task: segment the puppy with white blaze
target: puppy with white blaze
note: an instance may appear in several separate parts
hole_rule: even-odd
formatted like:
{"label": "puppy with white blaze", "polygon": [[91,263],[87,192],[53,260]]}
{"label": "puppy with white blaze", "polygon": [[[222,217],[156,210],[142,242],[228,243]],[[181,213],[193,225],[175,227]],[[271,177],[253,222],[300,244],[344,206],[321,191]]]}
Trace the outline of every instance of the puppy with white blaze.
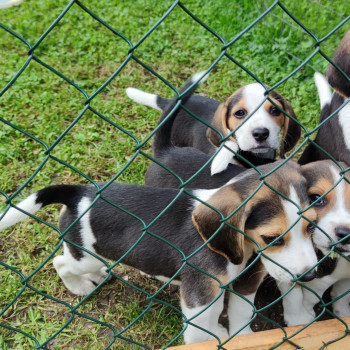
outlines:
{"label": "puppy with white blaze", "polygon": [[[350,290],[350,263],[348,259],[350,255],[350,184],[348,175],[342,180],[341,168],[330,161],[319,161],[302,166],[303,173],[307,180],[310,194],[310,200],[314,205],[317,215],[317,226],[313,234],[313,241],[318,251],[317,255],[320,260],[315,279],[301,285],[310,288],[313,292],[299,286],[291,290],[291,284],[280,283],[279,287],[283,293],[288,293],[283,300],[285,322],[289,326],[308,323],[315,319],[315,313],[313,308],[320,300],[326,290],[334,284],[332,295],[333,299]],[[339,316],[350,316],[350,295],[348,295],[334,303],[334,312]],[[348,168],[345,163],[338,163],[344,169]],[[317,166],[328,162],[329,167]],[[338,253],[329,254],[334,247]]]}
{"label": "puppy with white blaze", "polygon": [[64,253],[55,257],[52,262],[58,274],[67,288],[74,294],[85,295],[93,292],[97,285],[106,280],[105,263],[88,253],[91,252],[107,259],[118,260],[122,258],[121,262],[163,280],[172,278],[180,284],[181,306],[185,324],[184,338],[186,343],[204,341],[216,337],[226,337],[239,331],[248,332],[252,309],[249,303],[231,292],[229,303],[229,332],[218,323],[224,302],[224,292],[244,269],[250,258],[255,254],[261,254],[259,273],[251,276],[253,283],[248,289],[241,288],[240,292],[249,300],[253,300],[256,290],[267,272],[279,281],[288,282],[292,279],[310,280],[314,277],[317,260],[311,238],[316,216],[315,209],[311,208],[301,215],[300,210],[306,209],[309,205],[306,181],[301,172],[301,167],[291,160],[285,164],[266,165],[259,169],[264,174],[269,173],[262,184],[259,173],[252,169],[216,189],[183,191],[128,184],[112,183],[97,195],[98,187],[78,185],[57,185],[44,188],[25,199],[17,205],[10,203],[7,208],[0,216],[0,230],[4,229],[33,215],[44,206],[59,202],[66,207],[60,214],[59,230],[65,233]]}
{"label": "puppy with white blaze", "polygon": [[[276,160],[276,152],[279,148],[281,158],[295,146],[300,136],[301,129],[296,120],[296,116],[290,102],[274,90],[267,93],[267,89],[257,82],[242,87],[236,91],[223,103],[200,95],[194,95],[182,104],[201,120],[194,117],[183,108],[179,112],[171,131],[171,141],[175,147],[192,147],[210,156],[217,152],[211,165],[211,176],[220,173],[227,169],[228,165],[232,163],[246,167],[250,167],[247,162],[236,156],[237,153],[255,166],[269,163]],[[174,99],[168,99],[133,88],[129,88],[125,91],[129,97],[136,102],[152,107],[163,112],[162,119],[165,112]],[[206,74],[202,72],[192,77],[192,82]],[[220,141],[223,137],[227,137],[223,147]],[[202,79],[202,83],[206,79],[207,73]]]}

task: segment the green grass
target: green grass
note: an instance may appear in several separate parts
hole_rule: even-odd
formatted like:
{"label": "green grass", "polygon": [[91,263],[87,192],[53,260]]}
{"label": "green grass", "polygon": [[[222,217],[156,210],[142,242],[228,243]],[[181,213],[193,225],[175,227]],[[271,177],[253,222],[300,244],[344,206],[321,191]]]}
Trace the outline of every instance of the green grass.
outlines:
{"label": "green grass", "polygon": [[[170,97],[174,92],[153,74],[131,59],[114,79],[91,101],[91,107],[109,121],[88,110],[78,121],[74,122],[84,108],[85,96],[68,82],[33,60],[10,88],[0,98],[0,117],[20,129],[32,135],[34,139],[0,121],[0,190],[10,196],[22,186],[27,185],[14,202],[46,185],[60,183],[88,183],[88,177],[96,182],[110,180],[126,166],[134,154],[136,146],[145,140],[156,125],[160,112],[132,103],[126,96],[125,89],[132,86]],[[31,219],[0,233],[0,260],[17,271],[0,265],[0,311],[13,301],[1,318],[1,324],[23,331],[42,343],[64,328],[46,347],[52,349],[103,349],[113,341],[113,332],[105,323],[118,332],[129,326],[149,305],[146,295],[114,278],[78,307],[77,311],[103,323],[100,324],[78,315],[70,323],[70,309],[83,299],[69,294],[57,276],[49,260],[27,283],[44,295],[40,295],[28,287],[23,288],[18,271],[25,276],[31,275],[54,251],[58,243],[58,232]],[[90,95],[100,88],[128,57],[129,44],[101,25],[75,4],[35,50],[36,57],[62,74]],[[220,54],[222,43],[177,6],[165,21],[133,52],[136,57],[177,88],[194,73],[208,68]],[[314,40],[302,31],[277,7],[226,51],[267,85],[275,86],[314,51]],[[135,44],[142,38],[171,5],[172,1],[145,0],[112,2],[105,0],[88,0],[83,4]],[[189,0],[182,3],[196,16],[228,42],[234,38],[263,11],[263,1]],[[63,10],[69,1],[27,0],[19,6],[0,11],[0,22],[20,35],[33,45]],[[312,76],[315,70],[324,71],[328,64],[319,54],[276,89],[290,100],[300,121],[310,130],[318,124],[319,104]],[[181,317],[172,307],[154,303],[146,314],[124,332],[123,336],[152,348],[162,347],[182,331]],[[330,32],[350,10],[350,3],[344,0],[330,1],[324,7],[313,1],[288,1],[283,2],[296,18],[320,38]],[[215,67],[208,80],[199,89],[200,93],[223,101],[240,86],[254,81],[251,76],[225,57]],[[28,59],[28,46],[0,27],[0,93]],[[17,331],[0,327],[0,349],[35,349],[35,341]],[[143,184],[143,176],[150,162],[140,154],[117,179],[123,182]],[[115,273],[152,295],[162,284],[140,276],[132,269],[118,266]],[[346,29],[345,25],[320,46],[325,53],[331,55]],[[27,181],[45,160],[45,144],[49,147],[71,126],[72,127],[50,153],[63,164],[49,158],[31,182]],[[179,308],[177,289],[167,287],[158,298]],[[55,225],[58,217],[58,208],[51,207],[38,213],[40,217]],[[112,349],[139,349],[135,343],[118,339],[112,344]],[[142,149],[148,154],[152,151],[150,139]],[[65,301],[60,303],[46,296]],[[127,132],[116,129],[116,124]]]}

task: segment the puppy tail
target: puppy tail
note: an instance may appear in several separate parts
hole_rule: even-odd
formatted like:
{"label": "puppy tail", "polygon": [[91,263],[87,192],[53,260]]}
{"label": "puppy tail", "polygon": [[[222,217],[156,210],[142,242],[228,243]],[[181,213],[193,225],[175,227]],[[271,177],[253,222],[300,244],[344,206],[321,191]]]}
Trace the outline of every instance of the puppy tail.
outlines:
{"label": "puppy tail", "polygon": [[69,208],[74,208],[79,201],[79,197],[83,196],[87,186],[71,185],[57,185],[55,186],[50,186],[42,189],[37,192],[30,195],[16,206],[12,206],[7,210],[0,214],[0,231],[26,219],[29,215],[27,214],[33,215],[43,207],[51,204],[58,203],[66,205]]}
{"label": "puppy tail", "polygon": [[[171,116],[167,119],[157,132],[154,137],[153,150],[153,155],[158,158],[159,154],[168,148],[173,147],[171,140],[171,132],[172,126],[176,117],[181,110],[181,106],[178,106],[174,113],[173,111],[178,101],[176,96],[171,100],[170,100],[163,112],[163,113],[158,122],[158,125],[162,123],[168,116],[172,112],[173,112]],[[209,74],[204,71],[195,74],[183,87],[179,90],[180,94],[186,92],[181,99],[181,105],[184,105],[190,98],[200,83],[204,82],[207,78]]]}
{"label": "puppy tail", "polygon": [[160,111],[163,111],[170,102],[172,100],[164,98],[163,98],[157,95],[145,92],[141,90],[134,88],[130,87],[126,89],[126,93],[129,98],[140,104],[149,106],[150,107]]}
{"label": "puppy tail", "polygon": [[330,87],[326,79],[321,73],[317,72],[314,74],[314,78],[318,93],[320,101],[321,110],[326,106],[330,104],[332,98],[332,94],[330,88]]}

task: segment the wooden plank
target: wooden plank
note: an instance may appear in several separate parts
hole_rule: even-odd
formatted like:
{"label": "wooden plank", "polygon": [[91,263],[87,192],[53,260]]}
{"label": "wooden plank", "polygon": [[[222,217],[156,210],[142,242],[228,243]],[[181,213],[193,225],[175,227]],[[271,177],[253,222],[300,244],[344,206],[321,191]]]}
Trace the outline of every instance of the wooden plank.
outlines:
{"label": "wooden plank", "polygon": [[[335,319],[316,322],[290,339],[305,350],[319,350],[324,344],[328,342],[344,336],[346,327],[341,322]],[[228,350],[267,350],[281,342],[285,334],[279,329],[275,329],[237,336],[224,345],[224,348]],[[215,340],[205,342],[178,346],[168,348],[172,350],[213,350],[217,349],[218,342]],[[349,335],[325,348],[328,350],[343,350],[350,349],[350,338]],[[295,326],[291,327],[285,327],[288,337],[299,330],[302,326]],[[279,350],[297,350],[296,347],[287,343],[285,343],[277,348]],[[348,325],[350,325],[350,317],[346,317],[342,320]]]}

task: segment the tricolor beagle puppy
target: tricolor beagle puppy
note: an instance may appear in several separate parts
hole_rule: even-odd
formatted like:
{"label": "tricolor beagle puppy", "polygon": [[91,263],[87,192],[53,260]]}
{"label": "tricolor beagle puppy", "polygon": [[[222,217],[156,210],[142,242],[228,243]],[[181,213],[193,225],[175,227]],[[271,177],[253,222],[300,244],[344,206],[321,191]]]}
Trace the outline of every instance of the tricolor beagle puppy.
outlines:
{"label": "tricolor beagle puppy", "polygon": [[324,159],[329,159],[328,155],[321,150],[322,149],[339,161],[343,161],[350,165],[350,28],[340,43],[333,60],[337,65],[345,74],[347,78],[332,65],[329,66],[326,72],[326,76],[328,81],[335,90],[332,96],[328,83],[320,73],[315,73],[315,81],[320,99],[321,111],[320,124],[325,121],[328,117],[332,116],[328,121],[319,128],[314,141],[315,145],[311,143],[306,147],[299,161],[300,164],[305,164],[314,161]]}
{"label": "tricolor beagle puppy", "polygon": [[[173,278],[180,283],[181,306],[185,321],[184,339],[186,343],[204,341],[211,338],[228,336],[227,330],[218,324],[218,319],[223,307],[224,291],[245,267],[248,260],[261,249],[262,271],[250,277],[259,281],[266,272],[282,283],[297,277],[307,280],[312,279],[317,259],[311,239],[317,212],[312,208],[300,216],[299,211],[306,208],[309,204],[305,178],[301,174],[300,166],[290,161],[273,172],[265,178],[266,184],[261,184],[260,175],[252,168],[218,189],[182,192],[178,190],[155,188],[130,184],[112,183],[96,196],[96,186],[60,185],[47,187],[31,195],[15,206],[11,205],[0,216],[0,229],[4,229],[33,215],[44,206],[54,203],[64,204],[59,221],[60,232],[65,233],[64,253],[55,257],[53,263],[57,273],[71,292],[78,295],[85,295],[94,291],[97,286],[106,280],[106,265],[87,251],[108,259],[118,260],[159,278]],[[251,307],[240,307],[242,302],[233,293],[230,302],[230,335],[246,325],[243,313],[251,314]],[[273,170],[276,165],[265,165],[259,169],[265,175]],[[249,297],[253,291],[251,286],[243,292]],[[275,189],[290,200],[279,195],[271,188]],[[85,249],[81,249],[67,242],[71,242]]]}
{"label": "tricolor beagle puppy", "polygon": [[[332,292],[332,299],[336,298],[344,293],[348,293],[344,297],[333,303],[333,311],[339,316],[350,316],[350,264],[348,260],[350,255],[350,207],[348,199],[350,194],[349,176],[342,180],[339,175],[340,169],[336,164],[329,161],[330,169],[326,171],[319,169],[317,173],[323,172],[323,180],[317,180],[311,168],[315,168],[320,163],[315,161],[328,158],[327,154],[323,152],[320,148],[324,150],[337,161],[343,161],[347,164],[340,163],[343,169],[347,169],[350,162],[350,98],[350,30],[348,30],[337,50],[333,59],[336,64],[345,74],[347,78],[336,68],[331,64],[327,70],[326,75],[328,81],[335,90],[332,96],[328,83],[320,73],[315,73],[315,80],[320,99],[321,109],[320,124],[330,117],[329,121],[322,125],[318,131],[314,142],[317,146],[310,143],[301,156],[299,163],[303,164],[311,163],[303,167],[307,171],[303,173],[308,181],[310,189],[317,195],[311,200],[318,200],[314,206],[319,217],[317,228],[313,236],[314,244],[319,250],[319,258],[329,255],[318,268],[317,277],[314,281],[306,283],[307,287],[312,288],[321,298],[326,289],[333,285]],[[291,291],[284,299],[284,312],[286,323],[290,325],[301,324],[311,322],[315,316],[313,306],[320,300],[317,296],[306,289],[298,289]],[[335,242],[336,253],[329,256],[330,249]],[[280,285],[284,291],[290,290],[288,285]],[[340,180],[342,181],[331,191],[327,193]]]}
{"label": "tricolor beagle puppy", "polygon": [[[313,202],[317,215],[317,225],[312,236],[315,247],[319,250],[318,255],[321,262],[317,269],[316,277],[313,281],[301,283],[316,292],[317,296],[306,288],[295,287],[292,291],[290,284],[279,283],[279,287],[282,293],[289,292],[283,300],[284,317],[288,326],[312,322],[315,317],[314,306],[320,299],[325,291],[336,282],[331,296],[335,298],[345,292],[350,290],[350,264],[349,260],[350,254],[350,186],[349,182],[350,178],[347,174],[342,178],[340,173],[342,169],[329,160],[310,163],[302,167],[302,172],[307,180],[310,202]],[[350,316],[350,295],[348,295],[334,304],[334,312],[340,316]],[[346,163],[340,163],[343,169],[347,169]],[[333,244],[335,248],[335,253],[330,254]],[[327,168],[323,165],[327,163]]]}
{"label": "tricolor beagle puppy", "polygon": [[[158,124],[159,128],[155,134],[152,149],[153,157],[158,162],[152,162],[145,175],[145,183],[150,186],[168,188],[178,188],[181,184],[180,178],[184,182],[191,179],[186,188],[198,188],[213,189],[224,184],[247,169],[236,164],[228,164],[227,169],[217,174],[211,175],[210,170],[210,162],[214,158],[193,147],[175,147],[171,140],[171,136],[174,124],[183,111],[181,106],[187,104],[193,93],[198,83],[204,79],[203,75],[195,75],[179,92],[182,94],[180,107],[176,98],[170,100],[161,117]],[[170,169],[172,173],[167,170]]]}
{"label": "tricolor beagle puppy", "polygon": [[[265,88],[256,82],[241,88],[228,98],[224,104],[212,99],[197,95],[193,96],[184,104],[187,109],[202,119],[205,123],[199,121],[184,110],[180,111],[173,126],[171,134],[171,140],[176,147],[192,147],[212,156],[219,146],[221,151],[216,155],[211,165],[211,174],[216,174],[226,169],[228,164],[234,159],[240,165],[249,167],[248,163],[235,156],[234,151],[241,155],[254,165],[266,164],[275,160],[275,152],[279,147],[281,157],[295,146],[300,136],[300,125],[285,114],[297,119],[290,103],[275,91],[271,91],[268,101]],[[162,111],[166,110],[171,100],[133,88],[128,88],[126,91],[128,96],[135,101]],[[221,145],[220,139],[229,135],[231,136],[225,141],[225,147]],[[283,129],[283,135],[280,143],[279,136],[281,129]],[[207,128],[206,123],[212,126]]]}

